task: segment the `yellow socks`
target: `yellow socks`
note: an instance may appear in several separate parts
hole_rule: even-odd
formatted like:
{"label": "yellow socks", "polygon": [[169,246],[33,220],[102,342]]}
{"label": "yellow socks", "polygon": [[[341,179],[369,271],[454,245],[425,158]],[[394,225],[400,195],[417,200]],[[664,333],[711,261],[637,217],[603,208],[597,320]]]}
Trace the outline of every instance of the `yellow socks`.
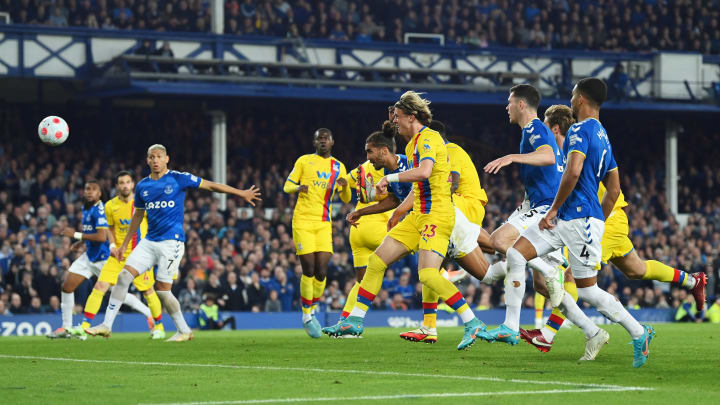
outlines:
{"label": "yellow socks", "polygon": [[381,290],[382,282],[387,265],[373,252],[369,257],[368,265],[365,274],[358,290],[357,301],[352,311],[350,311],[350,316],[364,317],[376,295]]}
{"label": "yellow socks", "polygon": [[688,273],[679,269],[675,269],[665,264],[655,260],[645,260],[646,272],[643,277],[644,280],[654,280],[676,284],[687,289],[691,289],[695,287],[696,282],[695,278]]}
{"label": "yellow socks", "polygon": [[422,289],[422,305],[424,313],[424,317],[423,324],[426,328],[432,329],[436,328],[437,324],[437,310],[439,297],[437,293],[433,290],[427,286],[423,284]]}
{"label": "yellow socks", "polygon": [[93,288],[86,302],[84,310],[84,318],[81,327],[84,329],[90,327],[92,321],[99,310],[105,293]]}
{"label": "yellow socks", "polygon": [[314,277],[308,277],[303,275],[301,276],[300,287],[301,305],[303,316],[303,322],[306,322],[310,320],[310,317],[312,308],[313,292],[313,281]]}
{"label": "yellow socks", "polygon": [[328,278],[325,278],[321,281],[314,277],[312,279],[313,286],[312,305],[312,310],[313,312],[317,309],[318,301],[322,298],[326,284]]}
{"label": "yellow socks", "polygon": [[162,307],[157,293],[153,290],[150,294],[146,294],[145,297],[149,308],[151,312],[151,315],[154,320],[156,325],[161,323],[162,319]]}
{"label": "yellow socks", "polygon": [[544,306],[545,306],[545,298],[542,294],[536,293],[534,299],[535,315],[535,319],[536,325],[540,325],[542,323]]}
{"label": "yellow socks", "polygon": [[357,301],[358,291],[360,287],[360,283],[355,282],[352,288],[348,294],[342,313],[342,318],[347,318],[354,307]]}
{"label": "yellow socks", "polygon": [[[554,308],[548,320],[541,330],[542,334],[548,342],[552,342],[559,329],[567,318],[562,314],[558,308]],[[571,295],[574,301],[577,301],[578,297],[577,287],[574,282],[566,281],[564,284],[564,288],[566,292]]]}
{"label": "yellow socks", "polygon": [[439,297],[443,299],[446,303],[454,309],[465,323],[475,319],[474,314],[467,304],[464,298],[455,285],[441,276],[439,270],[435,268],[424,268],[419,271],[419,278],[423,285],[428,287],[436,292]]}

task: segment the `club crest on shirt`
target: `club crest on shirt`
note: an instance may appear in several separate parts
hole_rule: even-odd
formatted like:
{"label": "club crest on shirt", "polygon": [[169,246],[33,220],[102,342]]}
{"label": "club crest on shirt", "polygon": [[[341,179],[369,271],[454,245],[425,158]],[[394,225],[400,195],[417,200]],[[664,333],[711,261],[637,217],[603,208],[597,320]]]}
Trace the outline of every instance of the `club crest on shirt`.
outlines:
{"label": "club crest on shirt", "polygon": [[164,189],[164,193],[170,195],[168,194],[172,194],[173,190],[172,186],[171,185],[167,185]]}

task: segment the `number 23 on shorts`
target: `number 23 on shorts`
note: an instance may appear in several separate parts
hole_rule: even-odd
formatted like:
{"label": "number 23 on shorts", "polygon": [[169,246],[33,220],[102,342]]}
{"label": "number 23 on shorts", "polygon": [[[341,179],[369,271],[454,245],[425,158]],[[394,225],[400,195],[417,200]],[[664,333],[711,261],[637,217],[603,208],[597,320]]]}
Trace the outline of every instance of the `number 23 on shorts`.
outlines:
{"label": "number 23 on shorts", "polygon": [[421,233],[422,236],[427,238],[431,238],[435,236],[436,232],[435,231],[437,227],[438,226],[430,224],[432,225],[425,225],[423,230]]}

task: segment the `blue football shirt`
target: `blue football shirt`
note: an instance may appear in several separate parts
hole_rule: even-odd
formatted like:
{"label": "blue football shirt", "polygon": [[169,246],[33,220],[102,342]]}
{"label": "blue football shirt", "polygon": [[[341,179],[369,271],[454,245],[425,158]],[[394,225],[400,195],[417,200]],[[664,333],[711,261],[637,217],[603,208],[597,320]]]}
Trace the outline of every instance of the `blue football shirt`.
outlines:
{"label": "blue football shirt", "polygon": [[148,225],[148,230],[146,238],[151,241],[176,240],[185,242],[185,235],[183,227],[184,221],[184,214],[185,190],[189,188],[197,188],[202,184],[202,179],[190,173],[171,170],[157,180],[147,177],[140,181],[136,187],[135,196],[135,207],[146,210]]}
{"label": "blue football shirt", "polygon": [[563,150],[566,161],[572,153],[581,153],[585,158],[580,176],[575,187],[559,210],[558,217],[563,220],[569,220],[577,218],[592,217],[605,221],[604,215],[597,194],[599,184],[605,177],[608,171],[617,170],[617,164],[614,158],[611,145],[605,129],[598,120],[591,118],[572,125],[567,132]]}
{"label": "blue football shirt", "polygon": [[[409,182],[397,182],[393,183],[389,183],[389,191],[397,197],[401,203],[409,194],[412,189],[413,183]],[[398,168],[393,171],[389,171],[385,168],[385,175],[396,173],[400,173],[409,170],[409,167],[406,155],[401,154],[397,154],[398,158]]]}
{"label": "blue football shirt", "polygon": [[[108,229],[108,224],[104,209],[104,205],[101,201],[97,201],[94,205],[87,209],[82,209],[82,233],[87,234],[94,234],[103,229]],[[97,242],[85,241],[86,251],[88,258],[91,262],[96,262],[106,260],[109,256],[110,252],[109,247],[109,243],[107,240],[104,242]]]}
{"label": "blue football shirt", "polygon": [[535,166],[524,164],[520,164],[520,176],[525,186],[527,196],[529,200],[531,208],[552,204],[555,196],[559,187],[563,169],[561,155],[552,131],[539,119],[535,118],[527,126],[522,129],[522,133],[520,147],[520,153],[525,154],[533,152],[542,147],[551,147],[556,160],[555,165],[541,166]]}

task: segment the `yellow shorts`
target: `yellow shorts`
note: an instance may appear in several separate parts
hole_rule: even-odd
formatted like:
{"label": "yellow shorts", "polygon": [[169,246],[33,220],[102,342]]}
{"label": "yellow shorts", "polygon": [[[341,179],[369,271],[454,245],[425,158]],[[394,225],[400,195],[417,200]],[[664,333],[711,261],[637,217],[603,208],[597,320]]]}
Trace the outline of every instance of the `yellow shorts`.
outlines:
{"label": "yellow shorts", "polygon": [[351,226],[349,239],[353,257],[353,267],[358,268],[367,267],[370,254],[381,244],[387,232],[387,223],[383,221],[369,221],[365,222],[360,222],[357,227]]}
{"label": "yellow shorts", "polygon": [[[117,283],[117,279],[125,264],[125,262],[120,262],[112,256],[110,256],[101,271],[98,281],[106,282],[113,286]],[[141,274],[132,281],[138,291],[145,291],[153,287],[155,282],[153,271],[151,269]]]}
{"label": "yellow shorts", "polygon": [[453,194],[453,203],[466,217],[469,221],[480,226],[481,226],[484,219],[485,211],[481,201],[473,198],[468,198],[458,194]]}
{"label": "yellow shorts", "polygon": [[606,264],[612,259],[625,256],[631,252],[634,248],[633,244],[629,238],[629,226],[627,216],[623,209],[615,209],[605,221],[605,228],[601,243],[602,249],[602,263]]}
{"label": "yellow shorts", "polygon": [[446,214],[419,214],[414,211],[412,211],[387,234],[389,236],[406,246],[410,251],[429,250],[434,252],[444,257],[447,252],[450,238],[454,224],[455,216],[454,209]]}
{"label": "yellow shorts", "polygon": [[331,222],[319,221],[307,222],[309,221],[297,222],[293,221],[292,226],[293,240],[296,247],[297,255],[303,255],[315,252],[328,252],[333,253],[332,238],[332,226]]}

